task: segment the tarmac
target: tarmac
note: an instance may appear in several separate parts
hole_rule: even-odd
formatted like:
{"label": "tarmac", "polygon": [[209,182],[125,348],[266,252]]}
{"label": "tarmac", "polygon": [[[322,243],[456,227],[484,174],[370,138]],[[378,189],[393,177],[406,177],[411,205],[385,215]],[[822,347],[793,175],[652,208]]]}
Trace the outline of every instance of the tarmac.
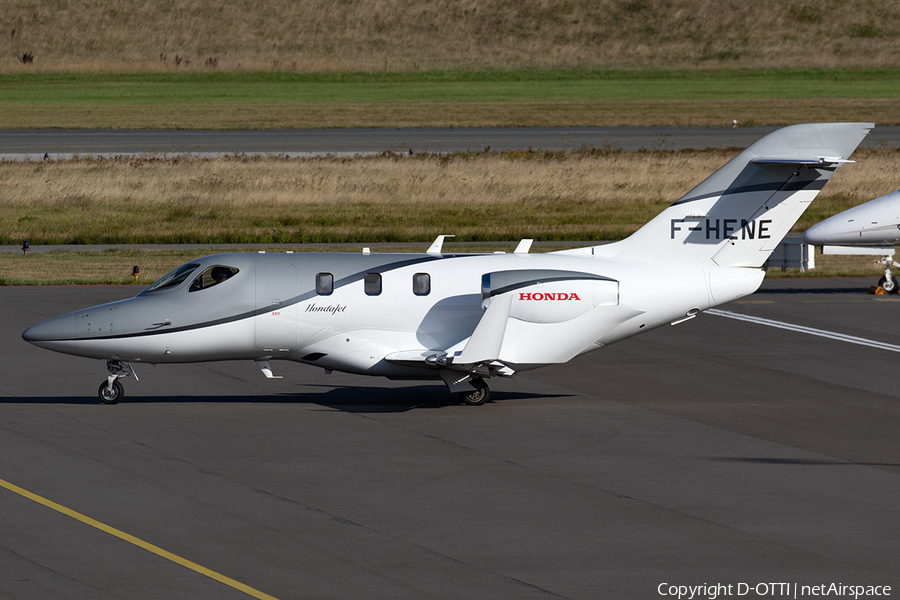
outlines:
{"label": "tarmac", "polygon": [[125,380],[126,398],[116,406],[100,405],[95,391],[106,375],[104,363],[48,352],[21,341],[23,329],[50,316],[133,295],[134,287],[0,287],[0,540],[0,598],[530,598],[673,598],[689,585],[720,597],[811,597],[814,585],[892,586],[881,598],[897,597],[900,586],[900,472],[899,297],[867,295],[870,279],[767,279],[760,292],[676,326],[666,326],[559,365],[492,382],[492,402],[480,407],[463,406],[440,385],[351,376],[291,363],[272,363],[279,380],[266,379],[252,362],[138,366],[139,381]]}
{"label": "tarmac", "polygon": [[[480,152],[487,150],[498,152],[533,149],[544,151],[568,151],[590,148],[607,151],[672,150],[718,148],[744,148],[778,127],[772,126],[738,127],[647,127],[523,127],[501,128],[416,128],[237,130],[126,130],[104,129],[66,130],[0,130],[0,160],[59,160],[78,158],[107,158],[119,156],[149,156],[168,157],[187,154],[199,157],[214,157],[230,155],[249,155],[301,157],[374,155],[389,152],[397,154],[417,153]],[[894,148],[900,147],[900,126],[877,126],[860,146]]]}

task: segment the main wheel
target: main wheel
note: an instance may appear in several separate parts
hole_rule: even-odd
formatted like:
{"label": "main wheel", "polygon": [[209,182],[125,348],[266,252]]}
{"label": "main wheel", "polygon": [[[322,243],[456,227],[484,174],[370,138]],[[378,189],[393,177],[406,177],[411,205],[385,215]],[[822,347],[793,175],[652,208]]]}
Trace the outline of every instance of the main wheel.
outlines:
{"label": "main wheel", "polygon": [[122,385],[118,380],[114,380],[111,391],[109,388],[108,381],[104,381],[100,386],[98,390],[99,399],[105,404],[112,405],[119,403],[124,397],[124,389]]}
{"label": "main wheel", "polygon": [[898,290],[898,284],[897,279],[892,277],[889,281],[886,277],[882,277],[879,281],[879,284],[882,288],[886,294],[896,293]]}
{"label": "main wheel", "polygon": [[459,394],[464,403],[468,405],[482,405],[487,402],[490,396],[490,391],[486,382],[480,378],[476,378],[470,381],[477,388],[469,392],[463,392]]}

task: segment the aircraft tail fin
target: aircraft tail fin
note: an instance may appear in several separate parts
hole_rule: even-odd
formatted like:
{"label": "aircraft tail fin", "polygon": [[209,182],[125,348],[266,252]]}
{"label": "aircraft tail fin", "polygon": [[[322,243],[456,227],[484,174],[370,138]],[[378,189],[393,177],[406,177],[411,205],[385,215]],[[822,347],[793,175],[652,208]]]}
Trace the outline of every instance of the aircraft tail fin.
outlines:
{"label": "aircraft tail fin", "polygon": [[770,133],[747,148],[628,238],[619,242],[587,249],[597,256],[706,263],[712,266],[760,267],[796,222],[837,168],[845,162],[874,126],[870,123],[813,123],[789,126]]}

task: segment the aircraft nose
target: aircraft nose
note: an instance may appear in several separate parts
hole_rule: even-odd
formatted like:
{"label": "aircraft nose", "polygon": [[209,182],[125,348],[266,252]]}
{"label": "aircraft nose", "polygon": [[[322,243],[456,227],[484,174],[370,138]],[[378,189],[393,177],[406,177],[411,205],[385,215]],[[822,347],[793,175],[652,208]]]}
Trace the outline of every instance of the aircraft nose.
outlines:
{"label": "aircraft nose", "polygon": [[827,245],[835,245],[860,243],[860,233],[853,228],[845,213],[841,213],[822,221],[806,230],[802,235],[802,240],[807,244],[820,246]]}
{"label": "aircraft nose", "polygon": [[76,336],[77,322],[74,314],[69,314],[47,320],[37,324],[25,330],[22,334],[22,338],[26,341],[35,345],[52,349],[54,344],[62,342],[69,342],[74,343]]}
{"label": "aircraft nose", "polygon": [[803,242],[807,244],[820,246],[828,244],[829,233],[827,225],[824,220],[803,232],[802,237]]}

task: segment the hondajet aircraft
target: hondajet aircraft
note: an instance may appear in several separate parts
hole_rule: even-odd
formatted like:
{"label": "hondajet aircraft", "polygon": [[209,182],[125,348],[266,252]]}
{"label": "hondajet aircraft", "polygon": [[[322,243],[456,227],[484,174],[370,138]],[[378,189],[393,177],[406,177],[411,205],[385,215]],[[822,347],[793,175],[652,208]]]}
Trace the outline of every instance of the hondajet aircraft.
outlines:
{"label": "hondajet aircraft", "polygon": [[133,363],[180,363],[227,360],[254,360],[267,377],[273,377],[272,360],[291,360],[332,370],[398,379],[442,381],[467,404],[482,404],[490,397],[486,380],[560,362],[663,325],[685,322],[702,311],[755,292],[765,275],[760,267],[839,166],[844,163],[874,125],[865,123],[799,124],[777,130],[747,148],[632,235],[620,242],[542,254],[529,254],[530,241],[524,239],[512,254],[443,254],[443,235],[423,254],[221,254],[197,259],[172,271],[133,298],[85,309],[39,323],[23,332],[24,340],[46,349],[106,361],[109,375],[98,388],[101,401],[113,405],[124,397],[120,378],[134,374]]}
{"label": "hondajet aircraft", "polygon": [[891,266],[900,267],[893,259],[895,245],[900,244],[900,190],[899,190],[851,208],[826,219],[806,230],[803,234],[803,241],[809,244],[823,246],[823,252],[829,253],[878,255],[882,257],[877,263],[885,265],[885,271],[878,284],[886,293],[896,293],[900,288],[900,282],[892,275]]}

